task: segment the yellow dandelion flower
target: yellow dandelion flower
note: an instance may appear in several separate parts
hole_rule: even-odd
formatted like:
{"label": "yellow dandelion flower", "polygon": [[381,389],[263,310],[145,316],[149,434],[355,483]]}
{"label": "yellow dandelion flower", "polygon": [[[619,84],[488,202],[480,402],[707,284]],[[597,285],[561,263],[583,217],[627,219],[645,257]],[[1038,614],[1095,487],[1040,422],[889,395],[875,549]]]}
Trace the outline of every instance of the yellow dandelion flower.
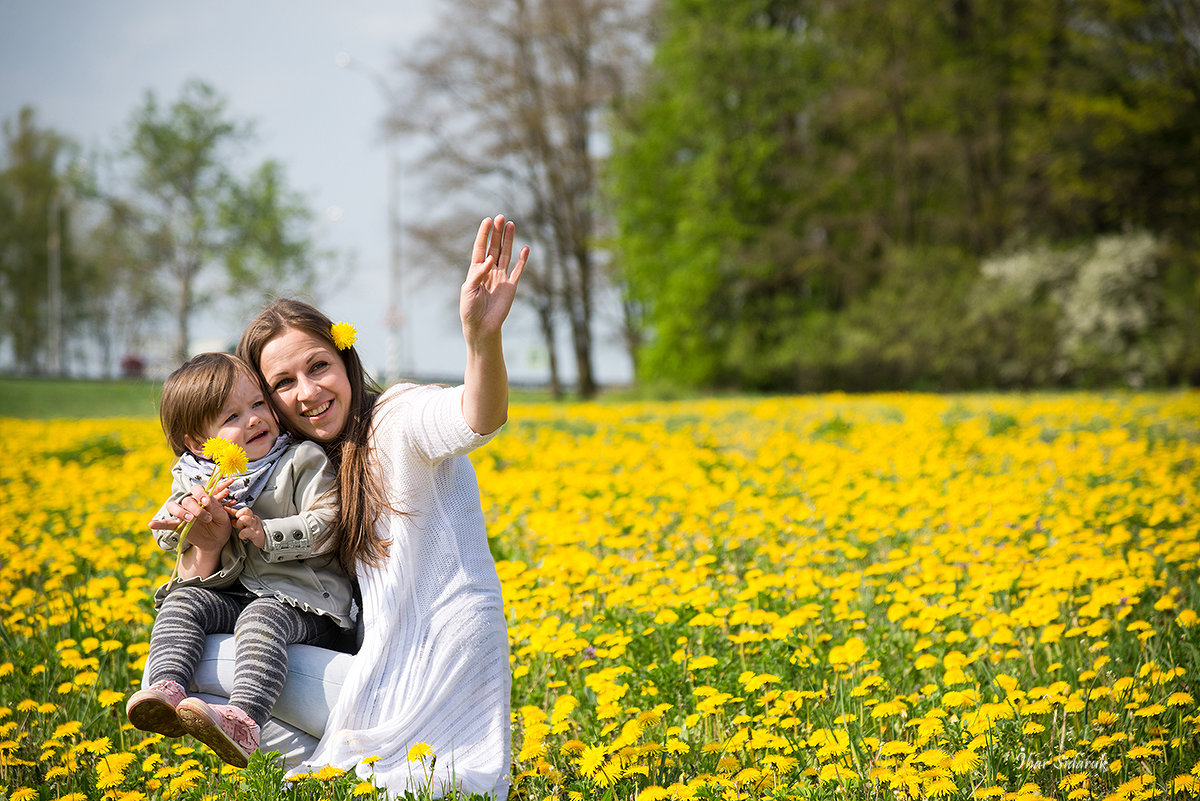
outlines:
{"label": "yellow dandelion flower", "polygon": [[81,743],[79,747],[81,751],[94,754],[100,756],[110,753],[112,749],[112,744],[109,737],[104,736],[93,740],[87,740]]}
{"label": "yellow dandelion flower", "polygon": [[594,745],[585,748],[578,759],[577,763],[582,773],[587,777],[592,777],[597,771],[603,763],[606,755],[606,748],[602,745]]}
{"label": "yellow dandelion flower", "polygon": [[332,340],[338,350],[345,350],[353,346],[356,342],[357,333],[355,327],[351,324],[339,321],[332,324],[330,332]]}
{"label": "yellow dandelion flower", "polygon": [[193,788],[204,776],[199,770],[191,769],[171,779],[168,785],[168,796],[175,796],[180,794],[184,790]]}
{"label": "yellow dandelion flower", "polygon": [[345,770],[330,765],[326,765],[312,775],[319,782],[327,782],[345,775]]}
{"label": "yellow dandelion flower", "polygon": [[883,744],[880,749],[880,756],[886,758],[910,754],[915,750],[915,746],[905,741],[895,740]]}
{"label": "yellow dandelion flower", "polygon": [[32,788],[26,787],[19,787],[12,791],[9,797],[11,801],[30,801],[38,797],[38,791]]}
{"label": "yellow dandelion flower", "polygon": [[51,739],[60,740],[64,738],[73,736],[81,730],[83,724],[79,721],[70,721],[59,725],[54,731]]}
{"label": "yellow dandelion flower", "polygon": [[352,796],[356,797],[368,795],[372,794],[375,790],[375,787],[373,783],[368,781],[362,781],[355,786],[352,792]]}
{"label": "yellow dandelion flower", "polygon": [[939,749],[933,748],[924,751],[915,757],[916,761],[932,767],[938,767],[948,762],[950,758],[946,753]]}
{"label": "yellow dandelion flower", "polygon": [[1166,707],[1161,704],[1155,703],[1137,710],[1134,714],[1135,717],[1149,717],[1158,715],[1167,710]]}
{"label": "yellow dandelion flower", "polygon": [[955,774],[961,775],[970,772],[979,766],[981,759],[976,751],[969,749],[963,749],[956,752],[950,759],[948,766],[951,771]]}
{"label": "yellow dandelion flower", "polygon": [[207,459],[214,462],[218,462],[230,448],[236,447],[232,442],[224,438],[218,437],[214,437],[206,439],[202,449],[202,455]]}
{"label": "yellow dandelion flower", "polygon": [[115,705],[125,699],[125,694],[121,692],[112,690],[103,690],[98,694],[97,699],[98,703],[104,707],[109,707]]}
{"label": "yellow dandelion flower", "polygon": [[1170,707],[1181,706],[1188,706],[1194,704],[1194,700],[1193,696],[1185,692],[1175,692],[1168,697],[1165,704]]}
{"label": "yellow dandelion flower", "polygon": [[1181,774],[1174,779],[1172,785],[1174,794],[1178,796],[1184,792],[1195,798],[1200,792],[1200,778],[1194,775]]}
{"label": "yellow dandelion flower", "polygon": [[666,801],[672,797],[670,791],[660,786],[652,785],[641,790],[637,796],[639,801]]}
{"label": "yellow dandelion flower", "polygon": [[871,711],[870,716],[873,720],[903,714],[907,711],[907,706],[897,698],[892,700],[879,703]]}
{"label": "yellow dandelion flower", "polygon": [[756,783],[762,776],[762,772],[758,768],[752,767],[748,767],[743,769],[734,777],[734,781],[739,784],[744,783]]}
{"label": "yellow dandelion flower", "polygon": [[103,756],[96,764],[97,787],[101,789],[108,789],[120,785],[130,764],[136,759],[135,755],[127,752]]}
{"label": "yellow dandelion flower", "polygon": [[407,761],[420,761],[433,754],[432,747],[425,743],[417,743],[410,748],[407,753]]}
{"label": "yellow dandelion flower", "polygon": [[823,766],[818,775],[818,782],[822,784],[839,781],[848,773],[847,769],[839,767],[838,763],[831,763]]}
{"label": "yellow dandelion flower", "polygon": [[[240,475],[246,472],[248,465],[248,458],[246,453],[240,446],[222,439],[218,439],[224,444],[212,459],[216,464],[221,474],[226,477]],[[207,454],[208,443],[206,441],[205,449]],[[214,441],[210,439],[208,442]]]}
{"label": "yellow dandelion flower", "polygon": [[937,798],[944,797],[957,791],[957,787],[953,780],[947,777],[940,776],[925,784],[924,792],[927,797]]}

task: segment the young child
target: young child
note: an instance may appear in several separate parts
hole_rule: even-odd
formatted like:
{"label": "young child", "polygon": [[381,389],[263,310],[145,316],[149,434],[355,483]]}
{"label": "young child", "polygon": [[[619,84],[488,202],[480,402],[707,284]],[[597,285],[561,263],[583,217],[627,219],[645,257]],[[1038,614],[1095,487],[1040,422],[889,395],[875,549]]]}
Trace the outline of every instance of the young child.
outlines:
{"label": "young child", "polygon": [[[174,578],[155,592],[155,605],[160,610],[153,627],[144,688],[129,697],[126,715],[137,728],[173,737],[189,733],[206,744],[226,762],[243,768],[260,743],[260,727],[269,717],[287,675],[287,644],[324,642],[353,625],[352,588],[327,534],[338,515],[326,458],[320,446],[280,436],[280,428],[251,368],[232,354],[208,353],[194,357],[170,375],[163,388],[159,415],[168,441],[179,458],[172,470],[173,494],[150,524],[158,543],[168,551],[179,547],[178,522],[166,509],[189,494],[203,502],[203,488],[216,466],[201,455],[206,439],[218,436],[244,448],[248,461],[247,471],[224,490],[225,479],[211,497],[222,499],[232,519],[231,535],[222,547],[219,570],[205,577]],[[236,637],[234,680],[229,705],[211,705],[185,694],[210,633],[233,633]]]}

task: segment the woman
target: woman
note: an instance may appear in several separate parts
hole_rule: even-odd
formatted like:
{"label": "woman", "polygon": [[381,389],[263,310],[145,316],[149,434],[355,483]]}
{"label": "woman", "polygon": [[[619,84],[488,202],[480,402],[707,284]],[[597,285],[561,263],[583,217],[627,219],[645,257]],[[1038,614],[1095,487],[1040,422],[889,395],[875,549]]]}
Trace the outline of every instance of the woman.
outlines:
{"label": "woman", "polygon": [[[321,443],[337,471],[341,510],[336,543],[343,564],[357,575],[362,595],[363,641],[355,657],[292,661],[291,677],[301,665],[325,679],[324,686],[343,684],[307,766],[355,767],[395,791],[425,788],[431,780],[435,794],[450,789],[507,796],[510,744],[508,644],[500,587],[486,539],[476,480],[466,453],[489,440],[507,418],[508,385],[500,335],[530,250],[523,248],[510,272],[515,225],[499,216],[481,222],[460,297],[460,314],[467,353],[463,386],[451,388],[399,384],[379,394],[365,375],[353,346],[339,351],[330,332],[331,321],[314,308],[295,301],[275,301],[247,326],[237,353],[258,370],[282,423],[296,436]],[[211,553],[228,538],[228,519],[213,499],[185,499],[175,517],[195,516],[192,565],[212,564]],[[408,761],[409,748],[427,744],[436,760]]]}

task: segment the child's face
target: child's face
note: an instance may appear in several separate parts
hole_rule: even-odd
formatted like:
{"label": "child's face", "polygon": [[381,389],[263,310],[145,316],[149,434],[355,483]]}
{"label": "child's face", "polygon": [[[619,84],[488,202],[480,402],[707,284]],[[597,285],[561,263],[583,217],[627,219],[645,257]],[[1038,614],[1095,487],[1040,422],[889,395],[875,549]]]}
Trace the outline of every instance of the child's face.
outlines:
{"label": "child's face", "polygon": [[[207,438],[220,437],[242,447],[250,461],[261,458],[269,452],[279,434],[279,428],[269,404],[265,399],[258,383],[244,375],[239,375],[222,409],[210,424],[206,433]],[[200,457],[204,442],[195,442],[191,437],[185,437],[185,443],[194,454]]]}

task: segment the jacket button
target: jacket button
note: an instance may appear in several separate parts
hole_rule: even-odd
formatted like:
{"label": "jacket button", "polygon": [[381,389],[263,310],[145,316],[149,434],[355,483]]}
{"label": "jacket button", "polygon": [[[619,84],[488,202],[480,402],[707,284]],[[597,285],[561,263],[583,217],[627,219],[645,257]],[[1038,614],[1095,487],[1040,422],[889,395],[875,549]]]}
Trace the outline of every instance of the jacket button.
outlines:
{"label": "jacket button", "polygon": [[323,595],[323,597],[328,598],[330,597],[330,594],[328,592],[324,592]]}
{"label": "jacket button", "polygon": [[298,530],[293,532],[293,538],[296,540],[301,540],[302,538],[302,533]]}
{"label": "jacket button", "polygon": [[284,535],[280,532],[276,532],[273,536],[273,538],[276,542],[280,542],[284,539]]}

